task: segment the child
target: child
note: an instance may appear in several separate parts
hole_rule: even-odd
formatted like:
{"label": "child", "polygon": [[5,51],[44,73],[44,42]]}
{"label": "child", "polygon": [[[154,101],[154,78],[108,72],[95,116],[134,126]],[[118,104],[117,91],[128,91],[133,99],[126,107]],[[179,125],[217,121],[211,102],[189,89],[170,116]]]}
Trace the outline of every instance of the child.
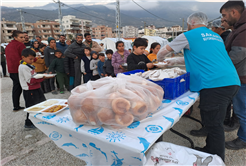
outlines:
{"label": "child", "polygon": [[98,72],[98,68],[97,70],[98,66],[97,66],[99,61],[98,56],[95,51],[92,51],[92,60],[90,62],[90,70],[93,70],[92,76],[91,80],[95,80],[100,79],[99,73]]}
{"label": "child", "polygon": [[[31,65],[34,61],[36,54],[36,53],[29,48],[27,48],[23,50],[21,54],[22,55],[22,59],[20,62],[19,69],[18,67],[19,78],[20,84],[23,90],[23,94],[25,102],[25,107],[27,108],[31,106],[35,105],[46,100],[46,99],[41,89],[39,88],[41,87],[40,84],[43,80],[43,78],[39,79],[37,79],[33,78],[34,74],[36,74],[34,70],[36,68],[35,67]],[[27,116],[25,122],[25,128],[36,128],[33,124],[28,117],[29,117],[29,113],[27,113]]]}
{"label": "child", "polygon": [[150,53],[147,57],[148,57],[148,58],[152,63],[153,60],[157,60],[157,53],[159,52],[161,45],[157,42],[155,42],[151,44]]}
{"label": "child", "polygon": [[103,68],[104,68],[104,72],[106,77],[109,76],[115,77],[114,71],[114,67],[112,66],[112,62],[111,58],[112,60],[113,51],[110,49],[106,51],[107,58],[108,58],[105,62]]}
{"label": "child", "polygon": [[61,56],[63,55],[61,51],[57,49],[56,51],[55,49],[55,53],[56,59],[54,59],[51,63],[49,67],[49,71],[50,75],[53,71],[53,74],[55,71],[57,75],[56,76],[57,81],[59,86],[60,94],[64,94],[64,84],[67,90],[68,89],[69,83],[68,77],[67,76],[65,72],[64,63],[64,58]]}
{"label": "child", "polygon": [[104,75],[105,77],[103,68],[105,60],[105,55],[103,53],[99,53],[98,57],[99,55],[99,59],[100,61],[98,63],[98,72],[100,76],[100,77],[104,77]]}
{"label": "child", "polygon": [[90,47],[86,47],[85,49],[84,47],[84,52],[86,56],[83,56],[81,60],[81,72],[83,73],[83,77],[84,83],[86,83],[91,79],[92,75],[92,70],[90,69],[91,53],[91,49]]}
{"label": "child", "polygon": [[136,38],[133,45],[133,53],[130,54],[127,59],[128,69],[128,71],[130,71],[138,69],[142,69],[146,71],[149,69],[153,68],[154,66],[144,53],[145,49],[147,46],[147,41],[141,38]]}

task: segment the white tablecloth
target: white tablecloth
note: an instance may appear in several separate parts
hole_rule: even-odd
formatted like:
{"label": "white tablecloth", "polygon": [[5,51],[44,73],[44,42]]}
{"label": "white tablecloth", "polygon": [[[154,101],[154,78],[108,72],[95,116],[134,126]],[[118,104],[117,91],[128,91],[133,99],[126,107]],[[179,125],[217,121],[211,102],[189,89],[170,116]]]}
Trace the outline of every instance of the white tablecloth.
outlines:
{"label": "white tablecloth", "polygon": [[141,121],[134,122],[134,123],[126,128],[118,130],[109,128],[105,126],[101,127],[99,126],[77,125],[73,122],[72,118],[68,109],[61,112],[56,115],[30,114],[30,118],[37,128],[43,132],[53,140],[57,146],[61,148],[84,161],[89,165],[143,165],[146,161],[145,153],[165,131],[171,128],[194,103],[198,98],[199,94],[197,93],[188,92],[174,100],[163,100],[161,105],[156,113],[148,115],[148,118]]}

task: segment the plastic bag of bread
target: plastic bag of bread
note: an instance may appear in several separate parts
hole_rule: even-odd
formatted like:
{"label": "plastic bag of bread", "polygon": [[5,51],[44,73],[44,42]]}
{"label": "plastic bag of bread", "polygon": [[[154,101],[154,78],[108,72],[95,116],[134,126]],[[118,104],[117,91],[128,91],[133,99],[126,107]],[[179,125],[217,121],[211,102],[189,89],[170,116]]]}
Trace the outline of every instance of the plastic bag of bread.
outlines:
{"label": "plastic bag of bread", "polygon": [[90,81],[86,84],[78,86],[71,91],[71,95],[68,100],[68,104],[70,109],[71,115],[75,123],[81,124],[102,125],[109,125],[115,128],[120,128],[128,126],[135,121],[139,121],[145,118],[150,113],[155,112],[160,105],[161,104],[164,93],[163,89],[158,85],[138,76],[127,76],[123,74],[118,74],[116,78],[108,77],[102,78],[96,81]]}

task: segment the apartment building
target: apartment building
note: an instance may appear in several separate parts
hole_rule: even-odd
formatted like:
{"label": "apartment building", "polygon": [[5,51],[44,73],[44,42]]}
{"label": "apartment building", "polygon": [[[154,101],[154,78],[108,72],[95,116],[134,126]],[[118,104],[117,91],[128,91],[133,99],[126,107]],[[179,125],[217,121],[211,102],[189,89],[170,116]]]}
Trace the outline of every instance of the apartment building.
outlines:
{"label": "apartment building", "polygon": [[98,25],[100,26],[94,27],[92,29],[92,38],[99,39],[101,40],[105,38],[112,38],[113,36],[112,28],[104,25]]}
{"label": "apartment building", "polygon": [[42,38],[42,40],[48,40],[48,37],[52,37],[56,39],[56,41],[59,37],[60,33],[59,23],[55,21],[45,20],[40,20],[33,24],[34,26],[35,36],[41,36]]}
{"label": "apartment building", "polygon": [[1,43],[8,43],[12,40],[13,40],[12,36],[12,32],[15,30],[17,30],[16,23],[17,22],[5,20],[6,19],[2,18],[1,25]]}
{"label": "apartment building", "polygon": [[133,26],[124,26],[126,27],[122,27],[123,34],[123,38],[134,38],[138,36],[138,28],[136,28]]}
{"label": "apartment building", "polygon": [[[25,31],[26,31],[28,35],[30,40],[35,38],[34,33],[35,32],[34,29],[33,23],[25,23]],[[23,23],[19,22],[17,24],[16,22],[17,30],[23,31],[22,24]]]}
{"label": "apartment building", "polygon": [[[92,26],[91,23],[93,21],[81,19],[74,17],[76,16],[70,15],[66,15],[68,16],[63,16],[62,20],[62,24],[64,29],[64,34],[65,34],[67,38],[75,38],[76,34],[79,33],[83,34],[84,35],[86,33],[91,33],[92,30],[91,29]],[[59,19],[54,20],[58,22],[59,22]]]}

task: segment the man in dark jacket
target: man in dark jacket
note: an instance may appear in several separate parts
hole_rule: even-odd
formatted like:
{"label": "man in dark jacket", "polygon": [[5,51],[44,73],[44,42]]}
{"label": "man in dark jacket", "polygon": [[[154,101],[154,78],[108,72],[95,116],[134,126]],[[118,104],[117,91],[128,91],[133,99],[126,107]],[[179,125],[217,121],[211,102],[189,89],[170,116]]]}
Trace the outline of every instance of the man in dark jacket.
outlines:
{"label": "man in dark jacket", "polygon": [[65,41],[66,39],[64,35],[60,35],[59,40],[60,41],[56,43],[56,46],[58,50],[60,50],[64,55],[64,53],[68,46]]}
{"label": "man in dark jacket", "polygon": [[64,60],[64,64],[65,72],[68,76],[69,78],[69,91],[71,91],[74,87],[75,71],[74,65],[74,61],[73,59],[66,56],[65,56]]}
{"label": "man in dark jacket", "polygon": [[[44,54],[45,64],[48,69],[49,67],[52,62],[56,57],[55,56],[55,50],[57,50],[56,46],[56,42],[54,38],[50,37],[48,39],[49,46],[46,47],[44,51]],[[50,81],[50,86],[52,93],[53,94],[57,94],[57,92],[55,90],[55,86],[54,81],[55,83],[55,78],[51,78],[49,79]]]}
{"label": "man in dark jacket", "polygon": [[82,74],[80,69],[80,65],[82,57],[83,56],[85,56],[84,52],[84,48],[87,47],[82,43],[83,39],[83,35],[81,34],[76,34],[76,42],[74,42],[66,49],[65,54],[66,57],[71,58],[74,60],[75,77],[74,84],[75,87],[79,85],[81,85],[81,78]]}
{"label": "man in dark jacket", "polygon": [[3,71],[3,76],[6,77],[7,77],[6,72],[6,61],[5,54],[5,50],[3,46],[1,46],[1,64]]}
{"label": "man in dark jacket", "polygon": [[212,31],[214,31],[214,32],[219,34],[223,40],[225,42],[227,38],[227,37],[230,33],[230,31],[225,29],[226,28],[222,26],[221,23],[221,19],[217,19],[219,20],[214,20],[212,24]]}
{"label": "man in dark jacket", "polygon": [[236,69],[239,76],[241,82],[241,86],[237,94],[233,99],[233,109],[235,113],[240,119],[240,126],[237,135],[239,136],[235,140],[231,141],[225,143],[226,148],[236,150],[246,148],[246,44],[245,40],[246,36],[246,11],[245,6],[243,1],[228,1],[221,7],[220,12],[222,15],[222,21],[226,21],[229,25],[234,27],[234,28],[226,42],[226,49]]}

